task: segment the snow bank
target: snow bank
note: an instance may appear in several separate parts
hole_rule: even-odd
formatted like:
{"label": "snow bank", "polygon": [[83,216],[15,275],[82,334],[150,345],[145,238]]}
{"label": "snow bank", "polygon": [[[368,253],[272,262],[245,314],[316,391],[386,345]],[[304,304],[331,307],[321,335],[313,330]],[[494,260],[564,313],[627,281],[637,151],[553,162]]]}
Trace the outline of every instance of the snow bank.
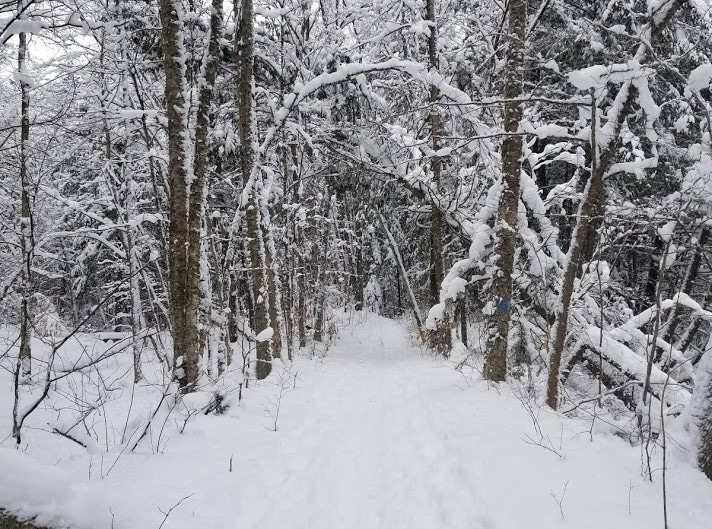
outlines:
{"label": "snow bank", "polygon": [[[62,469],[40,463],[33,458],[18,450],[0,447],[0,507],[20,518],[36,517],[36,522],[40,525],[63,527],[68,526],[72,529],[95,529],[103,527],[112,527],[112,507],[122,503],[121,491],[98,490],[89,486],[76,476]],[[132,525],[136,521],[129,515],[116,525],[116,529],[133,527],[137,528],[141,525]]]}

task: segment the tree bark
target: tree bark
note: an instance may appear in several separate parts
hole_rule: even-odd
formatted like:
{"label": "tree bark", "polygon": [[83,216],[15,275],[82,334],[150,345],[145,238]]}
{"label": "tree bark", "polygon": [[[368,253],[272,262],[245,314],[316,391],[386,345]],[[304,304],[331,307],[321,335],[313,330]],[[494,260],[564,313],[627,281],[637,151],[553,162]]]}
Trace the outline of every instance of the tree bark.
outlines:
{"label": "tree bark", "polygon": [[134,230],[136,229],[131,223],[131,214],[134,208],[133,181],[130,167],[127,171],[122,162],[122,171],[125,175],[124,181],[125,193],[124,215],[126,220],[125,244],[129,271],[129,282],[131,309],[131,331],[132,335],[131,348],[133,357],[134,377],[134,383],[138,383],[143,377],[141,367],[141,349],[140,340],[142,307],[141,302],[140,277],[140,263]]}
{"label": "tree bark", "polygon": [[323,342],[323,338],[325,309],[325,298],[327,283],[325,273],[328,255],[328,248],[330,229],[331,198],[328,192],[325,197],[326,203],[326,208],[324,214],[324,226],[322,232],[321,248],[319,248],[319,244],[316,239],[313,247],[314,255],[318,255],[317,272],[318,291],[316,297],[316,316],[314,328],[314,341]]}
{"label": "tree bark", "polygon": [[592,127],[592,165],[591,176],[585,188],[577,217],[577,222],[567,254],[567,265],[565,270],[554,324],[551,329],[551,335],[549,343],[549,369],[547,387],[547,403],[552,409],[556,409],[558,405],[558,391],[561,357],[565,344],[571,300],[573,295],[574,285],[586,240],[588,227],[594,211],[603,194],[603,184],[604,168],[607,164],[597,163],[598,152],[596,146],[595,127]]}
{"label": "tree bark", "polygon": [[31,375],[31,328],[30,305],[32,294],[32,276],[33,226],[30,203],[30,185],[27,166],[29,134],[30,130],[29,114],[30,102],[26,63],[27,51],[27,39],[25,33],[19,33],[18,66],[21,96],[20,161],[21,202],[20,221],[20,238],[22,271],[21,276],[20,347],[19,351],[20,375],[21,382],[28,382]]}
{"label": "tree bark", "polygon": [[527,0],[510,0],[508,10],[508,39],[506,55],[506,76],[504,88],[504,96],[507,101],[504,106],[504,130],[507,134],[502,145],[502,178],[503,186],[498,207],[495,254],[498,260],[495,266],[490,294],[493,312],[488,317],[487,326],[489,330],[485,355],[484,378],[493,381],[503,381],[506,376],[509,326],[510,328],[513,283],[512,277],[517,246],[518,220],[518,210],[521,174],[522,136],[516,135],[522,116],[522,105],[517,99],[521,96],[523,88],[524,51],[527,10]]}
{"label": "tree bark", "polygon": [[274,242],[271,235],[267,230],[267,226],[263,226],[266,234],[265,251],[268,291],[269,313],[271,325],[274,330],[272,341],[272,354],[274,358],[280,358],[282,349],[281,330],[282,315],[280,309],[279,298],[278,294],[279,290],[279,277],[277,273],[275,256],[276,252]]}
{"label": "tree bark", "polygon": [[201,80],[199,85],[194,144],[193,177],[189,187],[189,197],[187,231],[188,229],[188,270],[187,281],[189,314],[196,315],[196,332],[191,332],[191,347],[195,347],[195,353],[189,358],[196,363],[194,371],[197,372],[197,364],[204,351],[211,323],[210,310],[212,304],[209,272],[201,264],[201,258],[207,258],[207,249],[203,242],[203,229],[209,145],[208,136],[210,125],[210,107],[213,99],[215,82],[220,53],[220,44],[223,16],[221,0],[212,0],[209,37],[203,61]]}
{"label": "tree bark", "polygon": [[[255,128],[253,109],[254,16],[252,0],[241,0],[239,16],[235,35],[237,84],[236,89],[237,111],[237,129],[240,142],[240,156],[239,165],[248,197],[246,208],[246,227],[249,240],[249,248],[254,309],[254,331],[259,334],[270,326],[270,314],[265,243],[261,222],[261,210],[262,180],[259,168],[254,167],[254,160],[256,148]],[[273,339],[256,343],[256,375],[258,379],[265,379],[271,371],[272,347]]]}
{"label": "tree bark", "polygon": [[198,320],[197,307],[190,290],[192,286],[189,265],[190,246],[188,228],[188,216],[189,180],[187,142],[188,138],[184,53],[182,34],[182,13],[179,0],[161,0],[159,5],[165,77],[165,103],[168,120],[168,183],[170,192],[169,199],[169,238],[168,245],[170,310],[173,330],[174,375],[182,392],[192,391],[198,379]]}
{"label": "tree bark", "polygon": [[[431,206],[430,259],[429,286],[432,306],[438,304],[440,300],[440,290],[444,277],[444,232],[445,222],[442,211],[438,208]],[[439,65],[437,20],[435,10],[435,0],[427,0],[426,7],[426,18],[431,24],[429,28],[428,47],[429,68],[433,71],[438,71]],[[436,329],[429,332],[429,339],[431,347],[440,354],[447,356],[452,348],[450,323],[449,318],[445,317],[438,321]],[[440,95],[439,90],[436,86],[432,85],[430,89],[430,110],[431,146],[435,153],[440,149],[440,138],[442,126],[440,113],[437,106]],[[441,182],[442,170],[442,160],[440,156],[434,154],[431,159],[432,180],[434,188],[439,191]]]}

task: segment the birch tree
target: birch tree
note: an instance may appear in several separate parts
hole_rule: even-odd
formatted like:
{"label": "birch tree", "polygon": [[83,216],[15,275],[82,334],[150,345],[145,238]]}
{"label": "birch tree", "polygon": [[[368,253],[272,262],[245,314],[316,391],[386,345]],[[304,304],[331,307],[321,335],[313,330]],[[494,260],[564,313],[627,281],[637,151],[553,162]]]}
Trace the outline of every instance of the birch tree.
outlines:
{"label": "birch tree", "polygon": [[30,314],[30,305],[32,294],[32,278],[33,224],[30,199],[31,187],[28,171],[28,164],[30,132],[30,79],[27,67],[28,46],[27,39],[27,33],[19,33],[18,58],[18,75],[20,88],[21,102],[20,147],[20,174],[21,196],[20,221],[21,271],[20,345],[18,365],[21,381],[28,382],[32,372],[31,363],[32,358],[31,351],[32,322]]}

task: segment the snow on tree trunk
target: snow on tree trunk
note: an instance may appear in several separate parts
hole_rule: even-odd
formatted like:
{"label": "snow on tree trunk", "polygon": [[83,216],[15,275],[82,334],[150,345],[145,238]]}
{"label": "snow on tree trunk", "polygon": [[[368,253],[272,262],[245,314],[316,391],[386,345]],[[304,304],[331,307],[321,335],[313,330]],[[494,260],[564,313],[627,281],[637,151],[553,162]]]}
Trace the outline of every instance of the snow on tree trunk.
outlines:
{"label": "snow on tree trunk", "polygon": [[[247,195],[245,219],[248,239],[254,309],[254,327],[256,332],[260,333],[271,326],[270,318],[269,293],[266,268],[267,263],[264,236],[261,219],[262,183],[261,168],[255,166],[254,162],[256,147],[254,112],[253,106],[254,18],[252,0],[242,0],[235,35],[236,59],[236,79],[237,121],[236,126],[240,142],[239,163],[245,189],[242,196]],[[265,379],[271,371],[272,339],[256,343],[256,374],[258,379]]]}
{"label": "snow on tree trunk", "polygon": [[275,331],[272,340],[272,354],[274,358],[280,358],[282,346],[281,333],[281,323],[282,319],[281,314],[278,294],[279,286],[279,277],[276,270],[277,265],[275,259],[276,251],[273,238],[266,225],[263,228],[266,234],[265,249],[265,253],[269,299],[269,313],[271,324]]}
{"label": "snow on tree trunk", "polygon": [[197,336],[191,336],[197,349],[191,359],[197,362],[204,351],[211,323],[211,310],[212,302],[209,270],[202,263],[207,262],[207,248],[205,248],[203,233],[206,176],[208,168],[208,134],[210,127],[210,107],[213,99],[214,87],[220,55],[220,44],[223,21],[222,0],[213,0],[211,7],[209,38],[204,55],[198,93],[198,104],[195,129],[193,169],[193,177],[189,190],[188,233],[188,281],[189,310],[191,314],[198,313],[199,330]]}
{"label": "snow on tree trunk", "polygon": [[[430,256],[430,264],[429,281],[431,302],[433,306],[440,302],[440,290],[444,277],[444,229],[445,223],[442,211],[438,208],[431,205]],[[429,118],[430,122],[431,144],[434,154],[431,159],[431,167],[433,187],[439,191],[441,185],[442,167],[442,159],[437,153],[440,148],[440,138],[442,126],[438,105],[440,94],[437,86],[431,84],[429,101],[431,106]],[[436,73],[439,67],[438,44],[438,30],[435,9],[435,0],[427,0],[426,9],[426,18],[430,23],[428,41],[428,50],[429,68]],[[438,322],[436,328],[429,333],[429,341],[434,350],[447,357],[452,347],[449,315],[445,314]]]}
{"label": "snow on tree trunk", "polygon": [[198,295],[192,290],[193,284],[189,264],[189,253],[199,252],[199,248],[190,248],[188,211],[189,187],[192,176],[188,157],[187,96],[185,77],[185,53],[183,42],[182,8],[179,0],[161,0],[159,5],[165,77],[165,101],[168,129],[168,185],[170,190],[169,201],[169,232],[168,249],[170,310],[172,323],[175,376],[182,392],[193,391],[198,378]]}
{"label": "snow on tree trunk", "polygon": [[18,73],[21,97],[20,154],[20,173],[21,195],[20,222],[20,238],[22,270],[21,275],[21,299],[20,322],[19,377],[21,382],[28,382],[31,375],[31,328],[30,305],[32,293],[32,263],[33,241],[33,225],[30,206],[30,184],[27,165],[29,134],[30,129],[29,112],[30,101],[29,94],[29,82],[26,62],[27,54],[27,37],[25,33],[20,33],[18,51]]}
{"label": "snow on tree trunk", "polygon": [[490,295],[490,312],[487,319],[488,332],[485,358],[484,375],[486,379],[494,381],[503,381],[506,376],[508,338],[512,309],[513,270],[517,245],[518,208],[521,178],[522,136],[516,134],[522,118],[522,104],[518,100],[522,93],[525,36],[527,11],[527,0],[510,0],[508,10],[508,25],[504,93],[504,130],[506,135],[502,145],[502,178],[503,186],[500,196],[496,223],[495,252],[497,259],[494,269]]}
{"label": "snow on tree trunk", "polygon": [[143,377],[141,370],[141,349],[140,342],[142,308],[141,303],[140,278],[140,265],[138,251],[136,244],[135,226],[131,223],[131,214],[134,209],[133,182],[130,169],[124,171],[126,175],[125,182],[125,215],[127,222],[125,241],[127,252],[127,259],[129,267],[129,285],[131,309],[131,331],[132,335],[131,344],[134,372],[134,383],[138,383]]}

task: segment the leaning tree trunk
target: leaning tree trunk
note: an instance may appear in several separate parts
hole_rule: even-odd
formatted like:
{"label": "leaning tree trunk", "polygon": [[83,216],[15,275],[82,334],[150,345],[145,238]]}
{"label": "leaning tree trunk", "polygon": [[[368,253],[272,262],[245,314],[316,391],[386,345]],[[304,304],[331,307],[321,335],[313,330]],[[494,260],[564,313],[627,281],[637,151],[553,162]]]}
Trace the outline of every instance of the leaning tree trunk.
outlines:
{"label": "leaning tree trunk", "polygon": [[[584,190],[571,243],[567,255],[566,263],[555,320],[550,332],[549,347],[549,369],[547,387],[547,403],[553,410],[558,407],[560,364],[568,330],[568,320],[576,276],[583,261],[590,258],[591,250],[603,207],[604,189],[604,175],[614,160],[618,145],[617,139],[623,124],[637,98],[637,92],[632,82],[628,81],[622,85],[612,106],[619,109],[617,116],[610,118],[615,120],[613,129],[609,136],[611,140],[599,154],[599,142],[596,137],[596,101],[592,99],[591,156],[591,175]],[[674,15],[684,0],[672,0],[672,4],[662,19],[656,21],[653,14],[648,40],[650,44],[644,43],[639,46],[636,56],[638,62],[643,63],[650,51],[650,47],[658,40],[663,29]]]}
{"label": "leaning tree trunk", "polygon": [[30,103],[26,64],[27,48],[26,33],[19,33],[18,65],[21,95],[20,158],[20,172],[21,194],[20,229],[21,263],[22,268],[21,279],[20,343],[19,358],[20,380],[24,382],[28,381],[31,375],[31,335],[30,302],[32,294],[32,279],[31,275],[33,243],[33,225],[30,206],[30,185],[27,168],[27,153],[30,127],[29,116],[29,107]]}
{"label": "leaning tree trunk", "polygon": [[[396,261],[400,274],[403,278],[408,296],[408,298],[418,330],[421,336],[425,333],[426,329],[424,325],[416,297],[411,286],[398,246],[391,232],[388,228],[385,220],[382,214],[378,213],[378,217],[384,232],[385,233]],[[397,276],[399,299],[399,308],[400,306],[400,283]]]}
{"label": "leaning tree trunk", "polygon": [[[575,280],[581,261],[583,250],[586,245],[588,226],[603,197],[603,178],[607,163],[603,163],[598,154],[596,134],[596,126],[592,126],[591,143],[591,176],[585,188],[577,216],[577,222],[567,254],[566,260],[567,266],[565,270],[555,316],[555,321],[551,329],[551,337],[549,343],[549,368],[547,388],[547,403],[552,409],[556,409],[558,404],[558,391],[561,357],[566,339],[570,306],[573,293]],[[595,100],[592,101],[592,121],[596,123]]]}
{"label": "leaning tree trunk", "polygon": [[199,339],[197,306],[192,298],[197,295],[191,292],[188,255],[191,251],[188,230],[188,152],[187,108],[185,98],[186,90],[184,72],[184,51],[182,33],[182,15],[180,0],[160,0],[159,11],[162,28],[162,44],[164,59],[165,83],[165,101],[168,129],[168,183],[170,191],[169,198],[169,238],[168,245],[170,313],[172,322],[175,377],[182,392],[193,390],[198,378],[198,343]]}
{"label": "leaning tree trunk", "polygon": [[516,134],[522,117],[522,104],[518,100],[522,94],[527,6],[527,0],[510,0],[508,10],[508,39],[506,57],[506,76],[504,88],[504,130],[506,135],[502,145],[502,190],[499,202],[496,229],[496,242],[494,253],[498,260],[495,266],[491,291],[492,314],[488,316],[487,326],[489,330],[485,355],[484,378],[494,381],[503,381],[506,376],[508,338],[511,316],[511,303],[513,288],[513,274],[517,240],[518,212],[521,172],[522,137]]}
{"label": "leaning tree trunk", "polygon": [[[235,35],[237,84],[236,84],[237,116],[237,127],[240,144],[240,158],[239,163],[248,197],[245,214],[249,248],[254,308],[254,327],[256,332],[260,333],[270,327],[270,313],[264,236],[261,224],[261,210],[262,180],[259,169],[254,164],[256,138],[254,129],[253,102],[254,25],[253,0],[241,0],[241,7]],[[256,375],[258,379],[265,379],[271,371],[271,359],[272,339],[256,342]]]}
{"label": "leaning tree trunk", "polygon": [[[432,306],[439,303],[440,290],[444,277],[444,229],[445,221],[441,209],[431,205],[430,258],[429,287]],[[436,329],[430,331],[428,338],[433,349],[446,357],[452,349],[450,323],[447,314],[442,319],[438,321]],[[431,70],[437,71],[439,64],[437,47],[438,43],[437,21],[435,11],[435,0],[427,0],[426,7],[426,19],[431,22],[430,31],[428,39],[428,50],[429,66]],[[430,89],[430,121],[432,150],[436,153],[440,148],[440,138],[442,125],[439,110],[437,106],[440,95],[439,90],[436,86],[432,85]],[[434,153],[431,159],[431,166],[433,187],[438,192],[441,184],[442,164],[441,157]]]}

